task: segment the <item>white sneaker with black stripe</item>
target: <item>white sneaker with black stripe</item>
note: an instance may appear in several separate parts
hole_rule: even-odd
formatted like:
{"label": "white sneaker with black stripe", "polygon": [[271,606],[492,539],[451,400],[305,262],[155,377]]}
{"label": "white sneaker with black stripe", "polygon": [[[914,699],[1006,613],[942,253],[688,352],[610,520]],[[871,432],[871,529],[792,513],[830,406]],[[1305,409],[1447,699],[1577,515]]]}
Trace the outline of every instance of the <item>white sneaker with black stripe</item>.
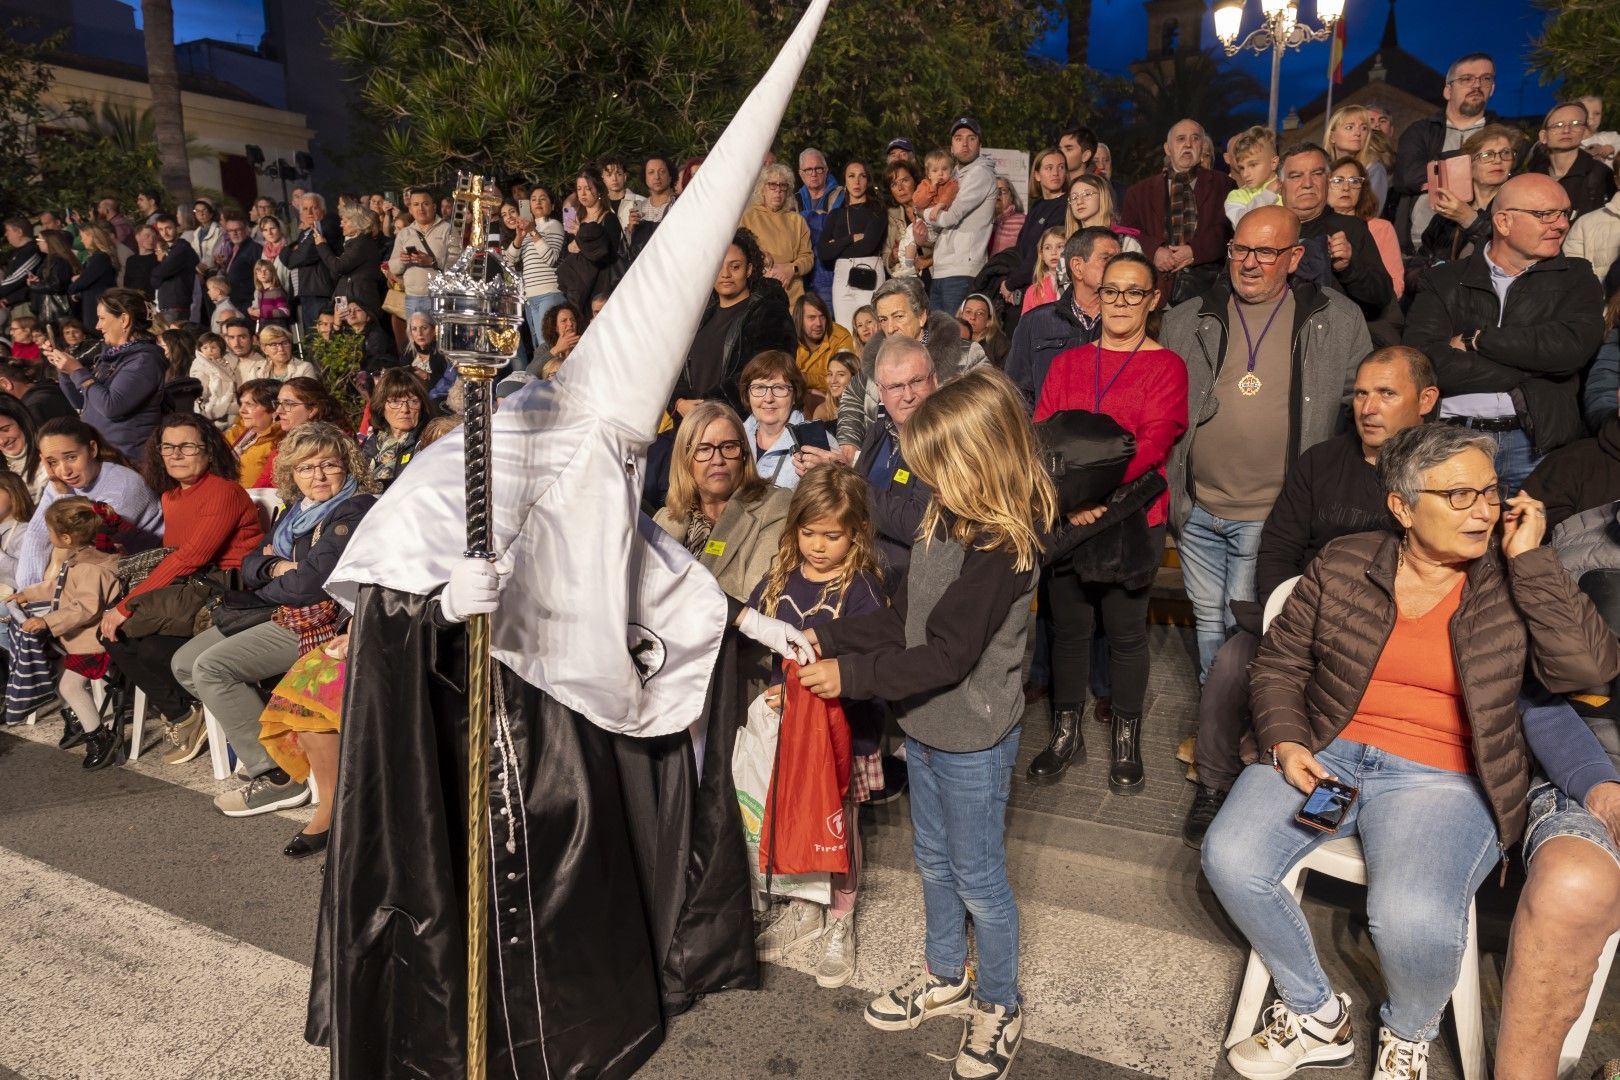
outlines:
{"label": "white sneaker with black stripe", "polygon": [[974,1001],[964,1027],[963,1036],[951,1075],[952,1080],[1000,1080],[1007,1075],[1021,1042],[1022,1030],[1022,1014],[1020,1009]]}
{"label": "white sneaker with black stripe", "polygon": [[1304,1067],[1338,1067],[1350,1064],[1355,1056],[1349,995],[1337,994],[1342,1016],[1337,1024],[1328,1026],[1311,1016],[1295,1014],[1280,999],[1268,1009],[1261,1029],[1249,1038],[1237,1043],[1228,1050],[1228,1060],[1234,1070],[1250,1080],[1282,1080]]}

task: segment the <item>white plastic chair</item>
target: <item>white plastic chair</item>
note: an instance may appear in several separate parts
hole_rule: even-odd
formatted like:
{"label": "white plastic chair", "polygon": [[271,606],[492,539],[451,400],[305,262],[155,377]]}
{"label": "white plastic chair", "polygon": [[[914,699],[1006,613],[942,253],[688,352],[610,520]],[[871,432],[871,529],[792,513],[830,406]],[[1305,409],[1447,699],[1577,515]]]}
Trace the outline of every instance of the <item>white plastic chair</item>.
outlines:
{"label": "white plastic chair", "polygon": [[259,512],[261,526],[267,535],[270,531],[275,515],[283,507],[283,500],[275,488],[247,488],[247,493]]}
{"label": "white plastic chair", "polygon": [[211,765],[214,779],[223,780],[230,778],[233,768],[228,742],[222,727],[211,711],[205,708],[204,713],[205,726]]}
{"label": "white plastic chair", "polygon": [[1300,580],[1302,576],[1295,576],[1279,584],[1268,597],[1263,610],[1262,627],[1263,632],[1269,629],[1272,622],[1282,609]]}
{"label": "white plastic chair", "polygon": [[[1481,999],[1475,909],[1471,899],[1468,915],[1466,944],[1457,981],[1451,996],[1452,1011],[1457,1030],[1463,1080],[1486,1080],[1488,1074]],[[1366,869],[1358,838],[1344,837],[1323,843],[1294,866],[1281,882],[1298,900],[1303,893],[1305,873],[1313,871],[1356,884],[1366,884]],[[1231,1025],[1224,1044],[1228,1048],[1249,1037],[1254,1031],[1270,982],[1270,974],[1259,954],[1251,950]],[[1601,994],[1601,982],[1588,1005],[1595,1010],[1595,997]]]}
{"label": "white plastic chair", "polygon": [[1620,939],[1620,932],[1609,937],[1603,950],[1582,1012],[1567,1035],[1561,1051],[1557,1075],[1562,1080],[1569,1080],[1575,1076],[1593,1023],[1598,1005],[1604,991]]}

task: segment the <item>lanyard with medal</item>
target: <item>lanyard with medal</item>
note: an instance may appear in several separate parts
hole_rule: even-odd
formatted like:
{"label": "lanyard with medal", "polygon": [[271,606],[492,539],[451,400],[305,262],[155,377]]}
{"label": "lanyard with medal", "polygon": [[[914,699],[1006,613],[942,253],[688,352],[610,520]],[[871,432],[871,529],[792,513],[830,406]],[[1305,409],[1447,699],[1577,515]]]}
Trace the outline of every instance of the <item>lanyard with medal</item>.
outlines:
{"label": "lanyard with medal", "polygon": [[1103,398],[1116,382],[1140,350],[1147,339],[1145,331],[1123,362],[1105,385],[1102,380],[1103,348],[1101,340],[1095,341],[1096,355],[1094,412],[1101,414]]}
{"label": "lanyard with medal", "polygon": [[1262,387],[1261,381],[1255,373],[1255,367],[1260,349],[1277,315],[1289,295],[1289,291],[1285,288],[1261,332],[1258,340],[1252,339],[1243,311],[1243,304],[1240,300],[1234,305],[1244,334],[1248,352],[1247,372],[1238,380],[1237,387],[1244,396],[1256,396]]}

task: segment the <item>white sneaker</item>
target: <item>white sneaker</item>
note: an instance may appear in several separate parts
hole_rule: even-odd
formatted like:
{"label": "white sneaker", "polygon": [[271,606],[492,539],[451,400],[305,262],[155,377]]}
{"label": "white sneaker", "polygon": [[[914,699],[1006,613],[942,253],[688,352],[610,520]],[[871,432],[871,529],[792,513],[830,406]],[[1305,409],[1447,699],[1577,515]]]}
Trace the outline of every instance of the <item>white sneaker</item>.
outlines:
{"label": "white sneaker", "polygon": [[958,981],[950,982],[925,970],[888,992],[872,1000],[865,1009],[864,1016],[869,1025],[879,1030],[894,1031],[913,1029],[934,1016],[963,1015],[971,1009],[972,978],[966,970]]}
{"label": "white sneaker", "polygon": [[1001,1080],[1006,1077],[1021,1042],[1022,1026],[1021,1010],[975,1002],[971,1006],[951,1075],[951,1080]]}
{"label": "white sneaker", "polygon": [[761,962],[775,962],[781,960],[790,948],[801,941],[811,939],[821,934],[823,929],[824,909],[817,904],[796,900],[785,905],[781,912],[755,939],[757,959]]}
{"label": "white sneaker", "polygon": [[852,913],[841,918],[828,919],[822,938],[822,954],[816,973],[817,986],[829,989],[843,987],[852,980],[855,969],[855,940],[854,917]]}
{"label": "white sneaker", "polygon": [[1340,993],[1337,997],[1341,1008],[1341,1020],[1331,1028],[1310,1016],[1302,1016],[1291,1011],[1279,1000],[1268,1009],[1261,1029],[1251,1037],[1232,1046],[1226,1055],[1234,1071],[1251,1080],[1282,1080],[1304,1067],[1336,1067],[1351,1064],[1354,1054],[1349,995]]}
{"label": "white sneaker", "polygon": [[1400,1039],[1386,1028],[1380,1027],[1379,1046],[1373,1080],[1426,1080],[1429,1042],[1409,1042]]}

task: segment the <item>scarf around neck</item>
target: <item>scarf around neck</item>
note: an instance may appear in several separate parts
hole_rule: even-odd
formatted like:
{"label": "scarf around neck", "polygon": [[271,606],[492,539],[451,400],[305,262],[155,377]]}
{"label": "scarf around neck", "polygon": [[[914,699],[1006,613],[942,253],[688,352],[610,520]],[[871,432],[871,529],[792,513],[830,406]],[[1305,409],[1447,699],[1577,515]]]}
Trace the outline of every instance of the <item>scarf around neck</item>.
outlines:
{"label": "scarf around neck", "polygon": [[1167,171],[1169,182],[1169,209],[1167,235],[1169,244],[1191,245],[1198,226],[1198,218],[1194,190],[1194,186],[1200,167],[1196,164],[1185,172]]}
{"label": "scarf around neck", "polygon": [[297,541],[312,531],[339,506],[357,493],[357,482],[351,475],[340,490],[330,498],[321,502],[313,502],[306,498],[284,512],[274,527],[272,543],[274,551],[279,558],[291,561],[294,557],[294,546]]}

